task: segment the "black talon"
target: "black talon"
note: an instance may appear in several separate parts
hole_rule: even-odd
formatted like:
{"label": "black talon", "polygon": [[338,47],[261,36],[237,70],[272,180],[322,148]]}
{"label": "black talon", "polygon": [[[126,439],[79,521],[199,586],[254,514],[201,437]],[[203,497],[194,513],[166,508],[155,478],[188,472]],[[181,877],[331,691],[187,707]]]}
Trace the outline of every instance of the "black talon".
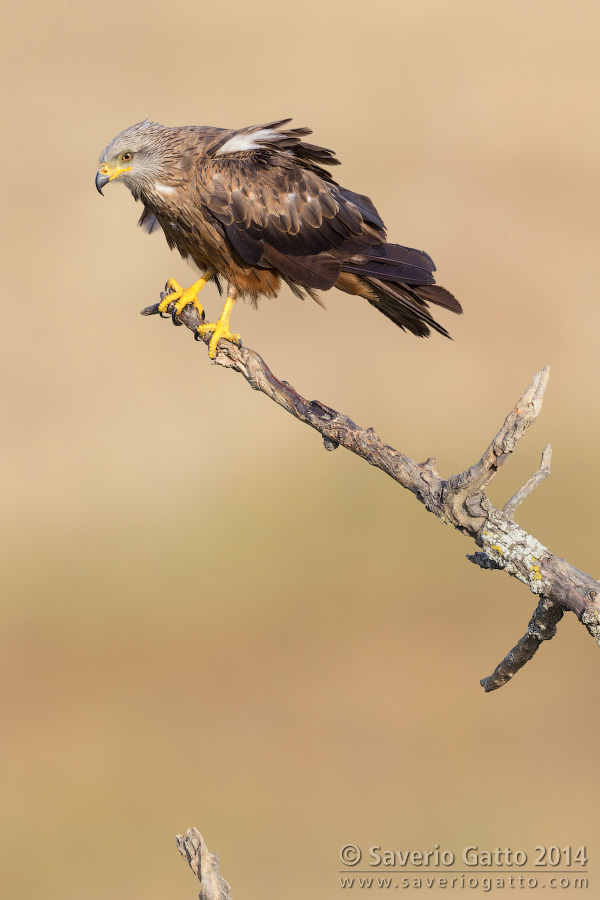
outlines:
{"label": "black talon", "polygon": [[177,313],[176,312],[174,308],[173,311],[171,315],[173,324],[178,327],[182,325],[183,323],[179,318]]}
{"label": "black talon", "polygon": [[[166,319],[164,318],[169,318],[171,314],[167,312],[161,312],[159,309],[159,314],[161,318]],[[167,295],[167,292],[161,292],[160,297],[161,303]]]}

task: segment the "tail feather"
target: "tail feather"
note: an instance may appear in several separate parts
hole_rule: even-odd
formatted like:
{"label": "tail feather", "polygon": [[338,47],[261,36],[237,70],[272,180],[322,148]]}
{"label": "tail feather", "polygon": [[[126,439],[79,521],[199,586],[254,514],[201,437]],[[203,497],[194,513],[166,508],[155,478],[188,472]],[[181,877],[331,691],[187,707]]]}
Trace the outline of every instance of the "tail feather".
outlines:
{"label": "tail feather", "polygon": [[419,337],[428,337],[433,330],[446,337],[450,337],[449,332],[435,320],[428,310],[428,303],[419,296],[419,288],[402,284],[393,284],[373,278],[366,278],[365,283],[371,289],[365,292],[367,301],[399,327]]}
{"label": "tail feather", "polygon": [[461,304],[447,289],[437,285],[421,285],[414,289],[422,300],[426,302],[430,302],[456,313],[460,315],[463,311]]}
{"label": "tail feather", "polygon": [[398,245],[386,243],[364,250],[358,255],[346,259],[342,264],[341,271],[354,277],[359,276],[364,289],[359,291],[370,303],[398,326],[418,336],[428,336],[433,330],[446,337],[450,337],[448,331],[434,319],[429,310],[429,304],[433,304],[456,313],[462,313],[462,308],[458,300],[446,289],[435,284],[434,276],[435,266],[432,259],[424,252]]}

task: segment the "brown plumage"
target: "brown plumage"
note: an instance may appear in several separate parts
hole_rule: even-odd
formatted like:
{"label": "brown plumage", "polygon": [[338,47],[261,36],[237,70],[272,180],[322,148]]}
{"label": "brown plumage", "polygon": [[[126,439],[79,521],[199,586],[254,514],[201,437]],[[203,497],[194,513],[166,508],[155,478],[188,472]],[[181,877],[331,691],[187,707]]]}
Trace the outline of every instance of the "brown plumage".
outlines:
{"label": "brown plumage", "polygon": [[461,304],[445,289],[434,284],[434,263],[426,253],[387,242],[384,224],[370,199],[339,186],[324,167],[340,164],[331,151],[306,142],[309,128],[286,129],[289,119],[236,130],[195,126],[171,128],[145,120],[117,135],[102,153],[96,182],[98,189],[117,177],[145,207],[139,222],[148,232],[161,227],[169,244],[219,282],[219,276],[228,281],[230,298],[240,295],[256,302],[262,295],[277,296],[283,280],[299,297],[336,287],[345,292],[362,296],[400,327],[420,336],[428,336],[431,328],[447,337],[449,332],[432,317],[427,306],[432,303],[460,314]]}

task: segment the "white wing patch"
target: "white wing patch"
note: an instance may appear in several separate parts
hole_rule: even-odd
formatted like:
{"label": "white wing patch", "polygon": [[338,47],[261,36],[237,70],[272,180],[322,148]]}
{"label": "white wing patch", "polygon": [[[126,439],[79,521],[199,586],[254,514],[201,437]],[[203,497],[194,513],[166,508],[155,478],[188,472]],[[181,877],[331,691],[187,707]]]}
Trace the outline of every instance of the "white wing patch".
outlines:
{"label": "white wing patch", "polygon": [[231,138],[219,149],[215,155],[219,155],[232,153],[245,152],[252,150],[257,149],[272,137],[278,134],[274,129],[261,129],[251,134],[241,134],[235,135]]}
{"label": "white wing patch", "polygon": [[165,185],[159,182],[154,183],[154,187],[157,193],[164,197],[170,196],[175,193],[176,189],[172,187]]}

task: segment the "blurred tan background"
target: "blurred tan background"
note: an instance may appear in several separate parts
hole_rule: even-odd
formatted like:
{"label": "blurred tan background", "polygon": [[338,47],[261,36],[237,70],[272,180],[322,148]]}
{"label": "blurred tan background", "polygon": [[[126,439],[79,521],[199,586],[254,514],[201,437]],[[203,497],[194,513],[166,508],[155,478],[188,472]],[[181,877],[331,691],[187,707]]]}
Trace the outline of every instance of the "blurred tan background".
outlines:
{"label": "blurred tan background", "polygon": [[[168,124],[241,126],[290,115],[341,156],[340,181],[374,198],[393,240],[430,251],[444,283],[465,305],[462,319],[439,313],[455,341],[405,336],[360,300],[332,291],[326,312],[283,291],[279,301],[235,309],[234,325],[282,379],[345,413],[417,460],[434,454],[446,475],[476,460],[535,371],[550,363],[552,376],[542,417],[490,492],[500,504],[531,474],[547,441],[554,445],[553,475],[520,510],[518,520],[556,553],[600,576],[596,448],[600,437],[598,255],[600,13],[597,2],[444,0],[379,2],[134,3],[27,3],[7,13],[3,158],[2,501],[3,610],[2,871],[5,897],[68,900],[193,898],[198,889],[171,837],[194,823],[220,855],[224,875],[245,900],[338,896],[339,849],[344,842],[412,849],[510,846],[530,853],[540,844],[589,845],[591,890],[600,890],[596,760],[600,731],[594,702],[600,659],[592,641],[572,617],[511,685],[487,697],[478,685],[524,631],[535,602],[522,585],[467,563],[473,545],[426,514],[414,498],[344,450],[326,454],[317,435],[209,360],[187,331],[137,313],[155,299],[169,275],[187,284],[192,273],[161,239],[135,228],[140,211],[126,190],[111,185],[100,199],[93,184],[99,152],[119,130],[147,116]],[[211,286],[202,295],[211,316],[221,309]],[[376,363],[365,351],[367,334],[377,342]]]}

